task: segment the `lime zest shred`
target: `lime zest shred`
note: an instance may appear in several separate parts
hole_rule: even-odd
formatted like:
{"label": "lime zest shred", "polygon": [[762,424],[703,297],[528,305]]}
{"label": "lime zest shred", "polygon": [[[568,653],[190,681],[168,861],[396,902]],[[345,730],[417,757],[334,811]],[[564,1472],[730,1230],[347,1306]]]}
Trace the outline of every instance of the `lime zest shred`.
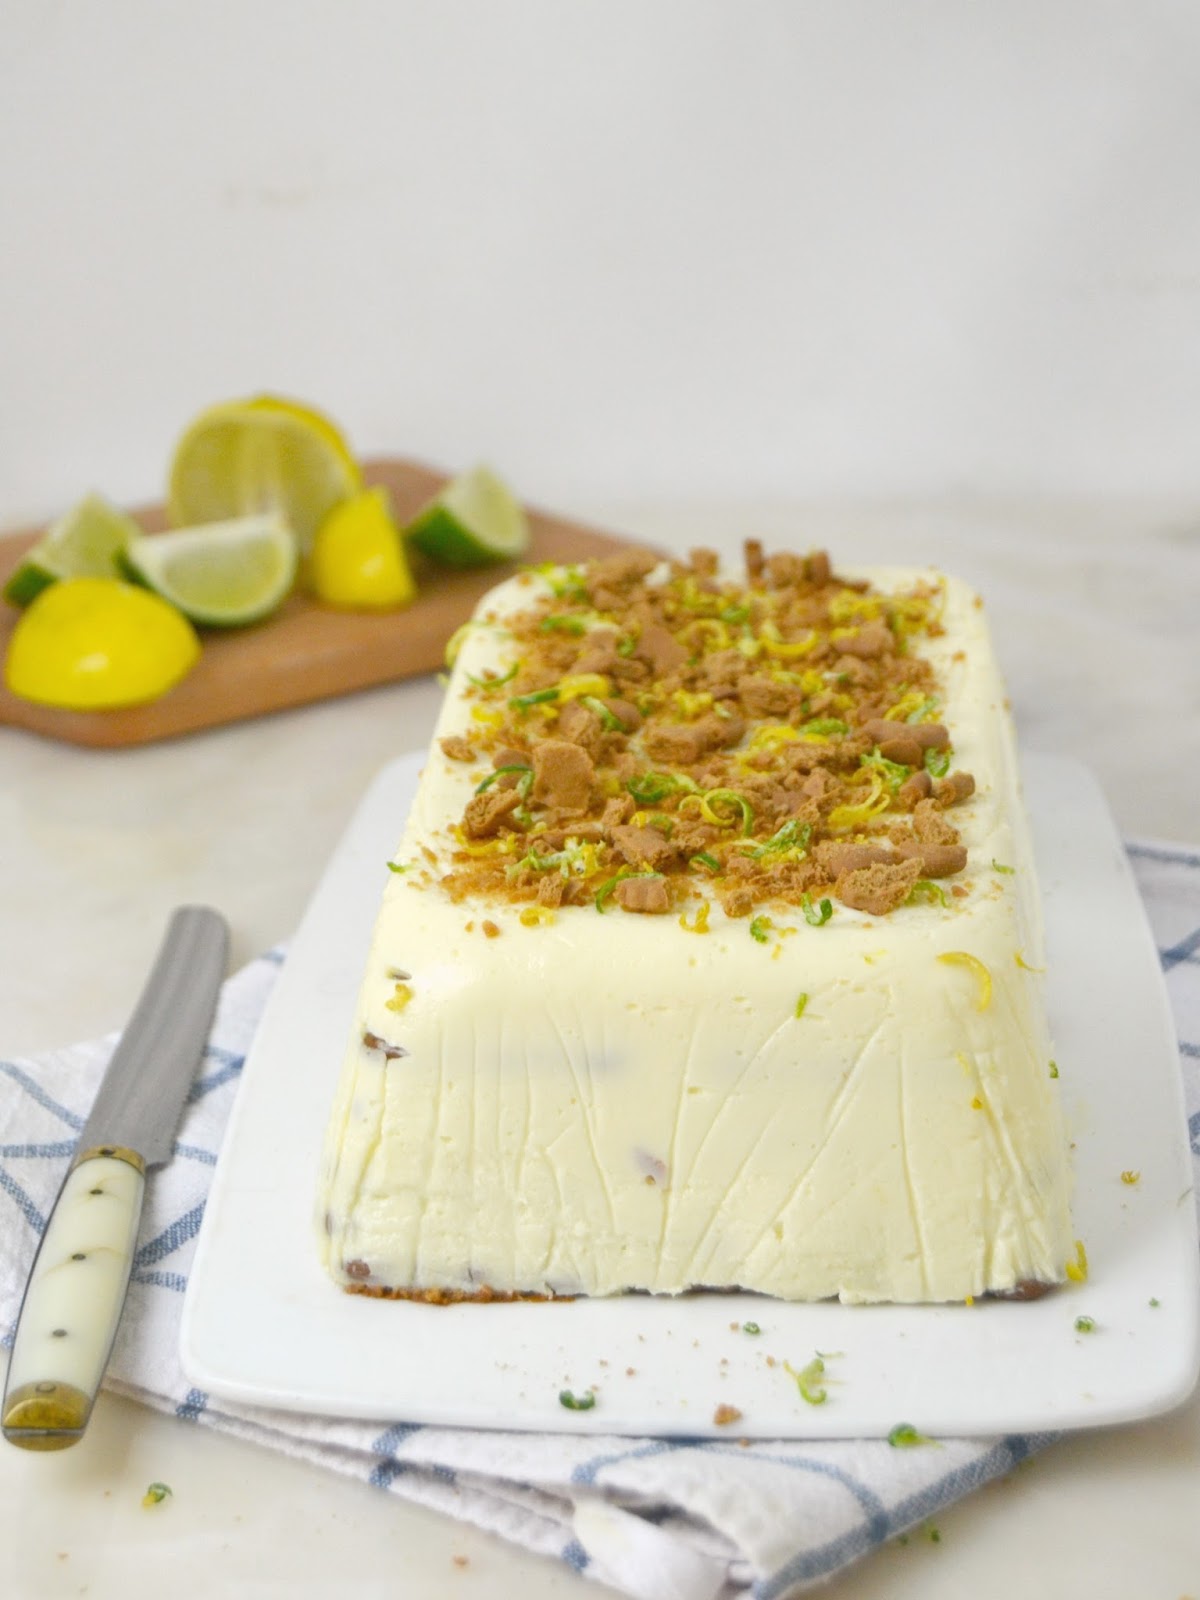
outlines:
{"label": "lime zest shred", "polygon": [[995,872],[1005,875],[1014,875],[1016,871],[1014,867],[999,862],[993,858],[991,865]]}
{"label": "lime zest shred", "polygon": [[770,918],[765,915],[759,915],[752,920],[749,925],[750,936],[757,942],[764,943],[768,942],[770,932],[774,926]]}
{"label": "lime zest shred", "polygon": [[511,708],[521,711],[537,705],[557,701],[560,695],[559,687],[551,687],[508,698],[508,703]]}
{"label": "lime zest shred", "polygon": [[1065,1274],[1072,1282],[1081,1283],[1087,1281],[1089,1274],[1088,1259],[1086,1249],[1082,1240],[1075,1239],[1075,1258],[1065,1264]]}
{"label": "lime zest shred", "polygon": [[709,914],[710,906],[708,900],[703,900],[695,912],[693,920],[689,923],[686,913],[682,913],[679,918],[679,926],[690,933],[702,934],[711,931],[709,925]]}
{"label": "lime zest shred", "polygon": [[539,624],[539,631],[545,633],[560,632],[580,637],[588,628],[584,619],[576,614],[551,614],[542,618]]}
{"label": "lime zest shred", "polygon": [[787,1361],[783,1362],[784,1369],[795,1381],[802,1399],[808,1404],[814,1406],[824,1404],[828,1398],[826,1388],[822,1380],[825,1373],[825,1361],[818,1353],[805,1367],[797,1371]]}
{"label": "lime zest shred", "polygon": [[1049,1075],[1051,1079],[1059,1079],[1059,1069],[1056,1061],[1052,1060],[1049,1063]]}
{"label": "lime zest shred", "polygon": [[794,1016],[799,1019],[804,1013],[808,1003],[809,997],[808,992],[801,992],[798,997],[795,1005]]}
{"label": "lime zest shred", "polygon": [[689,865],[696,866],[702,866],[714,874],[718,874],[723,870],[720,861],[710,853],[701,851],[689,858]]}
{"label": "lime zest shred", "polygon": [[787,859],[802,859],[806,853],[812,830],[811,824],[792,818],[782,824],[769,839],[749,850],[750,859],[760,860],[770,855],[778,855]]}
{"label": "lime zest shred", "polygon": [[756,1321],[748,1321],[741,1324],[741,1331],[745,1334],[751,1336],[757,1336],[761,1334],[761,1327]]}
{"label": "lime zest shred", "polygon": [[1122,1171],[1120,1175],[1121,1181],[1124,1185],[1131,1186],[1135,1185],[1140,1181],[1141,1173],[1136,1170],[1128,1169]]}
{"label": "lime zest shred", "polygon": [[876,746],[873,751],[860,757],[860,766],[880,775],[893,795],[897,794],[902,784],[909,778],[912,769],[908,766],[884,757]]}
{"label": "lime zest shred", "polygon": [[818,717],[808,719],[803,725],[802,731],[809,740],[814,742],[826,740],[831,737],[842,737],[849,733],[849,725],[841,718],[829,718]]}
{"label": "lime zest shred", "polygon": [[937,750],[931,747],[926,749],[924,757],[924,767],[931,777],[944,778],[949,770],[952,757],[952,751],[948,749],[944,750]]}
{"label": "lime zest shred", "polygon": [[[723,827],[734,826],[740,815],[743,835],[748,836],[752,833],[755,813],[753,807],[747,798],[734,789],[716,788],[699,796],[699,812],[705,820],[716,826]],[[734,808],[738,815],[722,817],[714,808],[718,803],[724,808]]]}
{"label": "lime zest shred", "polygon": [[911,1448],[924,1445],[936,1446],[938,1441],[919,1432],[912,1423],[902,1422],[895,1425],[887,1435],[887,1443],[894,1448]]}
{"label": "lime zest shred", "polygon": [[546,561],[523,566],[521,570],[542,579],[557,599],[582,600],[588,598],[587,590],[583,583],[582,568],[576,564],[563,564],[553,561]]}
{"label": "lime zest shred", "polygon": [[628,780],[625,786],[627,791],[639,805],[656,805],[681,790],[691,793],[698,793],[698,787],[693,780],[684,775],[649,771],[642,775]]}
{"label": "lime zest shred", "polygon": [[626,732],[626,725],[604,702],[595,696],[589,694],[585,694],[578,697],[581,704],[598,717],[605,732]]}
{"label": "lime zest shred", "polygon": [[930,697],[924,699],[903,717],[908,724],[915,724],[931,720],[936,717],[940,709],[940,703],[936,697]]}
{"label": "lime zest shred", "polygon": [[810,926],[819,927],[827,923],[833,915],[833,906],[830,898],[822,898],[815,907],[807,891],[801,898],[801,907],[805,920]]}
{"label": "lime zest shred", "polygon": [[950,897],[945,889],[935,881],[927,878],[917,879],[906,900],[905,904],[936,903],[944,908],[950,905]]}
{"label": "lime zest shred", "polygon": [[978,983],[979,990],[976,1007],[981,1012],[987,1009],[992,999],[992,978],[989,970],[983,962],[973,955],[964,951],[948,951],[938,955],[936,959],[943,964],[964,967],[974,975]]}
{"label": "lime zest shred", "polygon": [[1074,1330],[1080,1333],[1091,1333],[1095,1331],[1097,1326],[1094,1318],[1089,1315],[1079,1315],[1074,1322]]}
{"label": "lime zest shred", "polygon": [[389,872],[396,874],[403,874],[411,870],[411,864],[407,863],[388,860],[386,864]]}
{"label": "lime zest shred", "polygon": [[1014,960],[1017,967],[1024,971],[1034,974],[1040,974],[1044,972],[1044,968],[1034,966],[1026,961],[1021,952],[1018,950],[1014,952]]}
{"label": "lime zest shred", "polygon": [[515,661],[503,675],[478,678],[470,674],[466,674],[467,679],[470,684],[484,693],[489,693],[511,682],[517,675],[520,663]]}
{"label": "lime zest shred", "polygon": [[560,1405],[565,1409],[577,1411],[586,1411],[594,1408],[596,1404],[596,1397],[594,1392],[589,1390],[580,1395],[575,1394],[568,1389],[561,1390],[558,1397]]}
{"label": "lime zest shred", "polygon": [[141,1505],[147,1508],[160,1503],[173,1494],[171,1487],[162,1481],[156,1481],[149,1484],[142,1498]]}
{"label": "lime zest shred", "polygon": [[525,786],[522,792],[526,792],[533,775],[533,767],[524,763],[512,763],[501,766],[485,777],[475,788],[475,794],[483,793],[492,784],[504,775],[514,773],[524,774]]}

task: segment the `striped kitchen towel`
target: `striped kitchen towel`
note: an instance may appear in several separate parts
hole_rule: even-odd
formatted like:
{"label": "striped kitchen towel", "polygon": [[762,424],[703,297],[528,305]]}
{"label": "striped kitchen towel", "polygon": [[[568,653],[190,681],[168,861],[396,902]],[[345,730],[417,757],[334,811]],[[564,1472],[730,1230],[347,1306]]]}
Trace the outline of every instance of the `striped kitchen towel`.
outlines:
{"label": "striped kitchen towel", "polygon": [[[113,1389],[190,1423],[234,1435],[370,1482],[382,1490],[470,1521],[634,1596],[657,1600],[705,1600],[742,1595],[777,1600],[835,1572],[1051,1443],[1050,1434],[942,1441],[938,1450],[895,1450],[883,1441],[736,1442],[539,1435],[344,1421],[230,1405],[189,1386],[178,1360],[180,1314],[194,1244],[241,1067],[284,954],[276,949],[226,983],[206,1057],[191,1092],[172,1164],[152,1176],[128,1303],[107,1380]],[[45,1219],[115,1039],[109,1038],[29,1060],[0,1060],[0,1321],[9,1343],[26,1275]],[[1200,1155],[1200,850],[1135,844],[1128,850],[1156,937],[1177,1026],[1193,1156]]]}

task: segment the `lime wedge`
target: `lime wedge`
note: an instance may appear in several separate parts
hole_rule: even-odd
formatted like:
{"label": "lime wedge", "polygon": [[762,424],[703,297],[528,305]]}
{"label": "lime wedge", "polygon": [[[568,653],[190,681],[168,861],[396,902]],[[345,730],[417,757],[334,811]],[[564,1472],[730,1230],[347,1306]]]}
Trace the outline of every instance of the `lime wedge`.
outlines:
{"label": "lime wedge", "polygon": [[8,579],[3,590],[4,598],[18,606],[25,606],[52,583],[68,577],[119,577],[118,554],[142,531],[135,521],[96,494],[90,494],[54,523],[26,553]]}
{"label": "lime wedge", "polygon": [[291,401],[265,396],[212,407],[191,423],[176,446],[169,473],[168,510],[173,525],[185,527],[274,511],[292,530],[306,554],[318,528],[332,509],[362,488],[360,471],[342,436],[328,419]]}
{"label": "lime wedge", "polygon": [[288,594],[296,574],[298,555],[295,541],[287,525],[276,515],[259,515],[135,538],[120,559],[127,575],[168,601],[193,622],[212,627],[233,627],[255,622],[273,612]]}
{"label": "lime wedge", "polygon": [[432,559],[444,565],[461,568],[514,559],[526,551],[531,537],[525,512],[506,484],[485,466],[479,466],[453,479],[403,530],[405,539]]}

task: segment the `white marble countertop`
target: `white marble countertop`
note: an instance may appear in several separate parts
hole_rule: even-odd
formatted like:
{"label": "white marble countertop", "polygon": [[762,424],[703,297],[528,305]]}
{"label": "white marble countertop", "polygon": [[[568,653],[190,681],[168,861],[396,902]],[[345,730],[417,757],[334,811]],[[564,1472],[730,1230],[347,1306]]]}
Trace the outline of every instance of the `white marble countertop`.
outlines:
{"label": "white marble countertop", "polygon": [[[427,742],[441,691],[427,678],[152,747],[116,753],[87,751],[0,729],[0,1055],[34,1052],[122,1025],[172,907],[189,899],[217,904],[231,921],[235,964],[288,935],[368,781],[388,757]],[[844,560],[934,561],[974,581],[985,593],[1024,743],[1073,753],[1096,771],[1124,834],[1200,843],[1194,784],[1200,768],[1200,663],[1194,606],[1200,591],[1200,505],[1024,502],[916,505],[575,505],[578,515],[677,549],[701,542],[733,551],[747,534],[771,544],[826,545]],[[0,1593],[19,1599],[169,1592],[178,1600],[210,1595],[503,1596],[519,1589],[531,1600],[576,1592],[571,1572],[366,1488],[103,1396],[85,1442],[70,1452],[38,1456],[0,1447],[0,1490],[10,1536],[0,1543]],[[1200,1575],[1200,1399],[1169,1416],[1123,1428],[1073,1436],[938,1518],[939,1541],[920,1535],[881,1551],[835,1581],[826,1592],[850,1600],[958,1597],[999,1600],[1022,1588],[1039,1595],[1194,1595]],[[151,1516],[140,1497],[153,1478],[171,1483],[174,1497]]]}

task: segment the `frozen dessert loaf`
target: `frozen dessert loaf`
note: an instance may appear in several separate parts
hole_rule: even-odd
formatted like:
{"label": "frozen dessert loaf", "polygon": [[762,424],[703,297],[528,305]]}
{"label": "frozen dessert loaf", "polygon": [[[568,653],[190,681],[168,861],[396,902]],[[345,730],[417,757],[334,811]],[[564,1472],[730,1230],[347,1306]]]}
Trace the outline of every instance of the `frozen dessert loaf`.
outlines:
{"label": "frozen dessert loaf", "polygon": [[327,1132],[316,1212],[320,1246],[333,1279],[352,1291],[440,1300],[743,1288],[789,1299],[920,1302],[1036,1292],[1061,1280],[1072,1252],[1067,1151],[1045,1013],[1040,902],[1005,695],[979,599],[963,583],[928,570],[833,571],[824,554],[764,556],[750,544],[745,575],[728,576],[705,550],[673,563],[636,550],[583,567],[528,572],[493,589],[462,634],[436,737],[387,881]]}

